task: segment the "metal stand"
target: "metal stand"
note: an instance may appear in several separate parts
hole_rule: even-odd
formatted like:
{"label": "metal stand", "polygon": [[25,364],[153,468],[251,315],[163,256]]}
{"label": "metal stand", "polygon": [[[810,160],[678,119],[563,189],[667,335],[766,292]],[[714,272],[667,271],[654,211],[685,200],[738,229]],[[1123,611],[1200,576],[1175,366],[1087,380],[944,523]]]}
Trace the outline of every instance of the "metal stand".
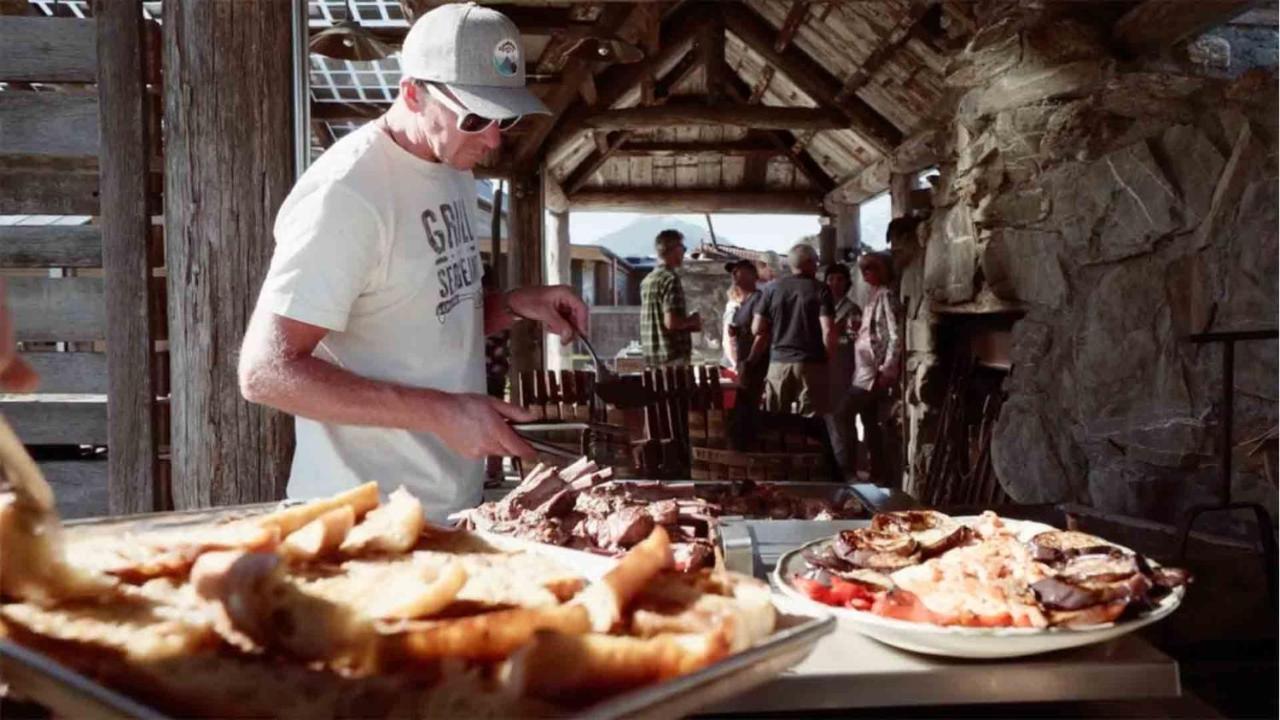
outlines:
{"label": "metal stand", "polygon": [[1251,509],[1256,517],[1255,530],[1259,540],[1267,583],[1268,596],[1273,607],[1277,604],[1277,583],[1280,554],[1269,514],[1261,504],[1252,502],[1233,502],[1231,498],[1234,392],[1234,349],[1236,341],[1274,339],[1278,337],[1277,329],[1264,330],[1202,333],[1189,336],[1191,342],[1200,344],[1218,342],[1223,343],[1223,388],[1220,449],[1220,484],[1218,490],[1218,503],[1192,506],[1184,515],[1179,528],[1180,543],[1178,557],[1180,562],[1185,561],[1190,532],[1195,521],[1204,513]]}

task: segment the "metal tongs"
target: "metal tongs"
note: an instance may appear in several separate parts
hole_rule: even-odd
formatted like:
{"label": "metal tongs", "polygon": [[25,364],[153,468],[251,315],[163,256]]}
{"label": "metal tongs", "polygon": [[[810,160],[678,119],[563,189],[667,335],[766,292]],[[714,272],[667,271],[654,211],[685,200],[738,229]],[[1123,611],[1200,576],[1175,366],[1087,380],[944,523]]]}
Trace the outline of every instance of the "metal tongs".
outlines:
{"label": "metal tongs", "polygon": [[585,334],[573,326],[573,319],[566,318],[593,359],[595,371],[595,394],[605,403],[621,409],[642,407],[653,402],[654,394],[650,389],[643,386],[633,378],[620,378],[610,370],[598,354]]}

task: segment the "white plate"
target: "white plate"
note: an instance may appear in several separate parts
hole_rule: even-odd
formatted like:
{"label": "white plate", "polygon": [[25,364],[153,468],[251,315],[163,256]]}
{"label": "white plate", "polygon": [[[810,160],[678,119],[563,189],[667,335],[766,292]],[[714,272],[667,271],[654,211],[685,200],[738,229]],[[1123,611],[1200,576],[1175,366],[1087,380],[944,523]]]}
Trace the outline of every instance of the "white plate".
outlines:
{"label": "white plate", "polygon": [[[807,569],[802,552],[830,543],[831,538],[823,538],[806,544],[785,554],[780,558],[771,578],[775,587],[788,596],[817,607],[825,608],[845,623],[872,638],[898,648],[926,654],[960,658],[989,659],[1025,656],[1104,642],[1129,633],[1164,618],[1177,608],[1185,595],[1185,587],[1178,587],[1159,601],[1154,609],[1133,619],[1079,628],[988,628],[948,627],[881,617],[868,612],[829,606],[810,599],[786,579]],[[1001,518],[1005,524],[1016,531],[1019,539],[1025,541],[1040,532],[1055,529],[1045,524]],[[959,521],[969,523],[977,518],[961,517]]]}

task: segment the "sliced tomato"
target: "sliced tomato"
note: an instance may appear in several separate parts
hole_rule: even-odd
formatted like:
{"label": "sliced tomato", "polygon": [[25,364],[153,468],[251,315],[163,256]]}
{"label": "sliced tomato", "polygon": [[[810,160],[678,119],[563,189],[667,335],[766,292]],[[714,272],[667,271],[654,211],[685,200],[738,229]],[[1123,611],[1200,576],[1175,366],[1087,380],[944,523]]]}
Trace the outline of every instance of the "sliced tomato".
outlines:
{"label": "sliced tomato", "polygon": [[937,622],[938,617],[923,604],[918,596],[908,591],[900,589],[894,589],[878,597],[871,608],[872,613],[890,618],[918,622],[941,624]]}
{"label": "sliced tomato", "polygon": [[835,604],[852,607],[854,601],[866,601],[868,605],[874,600],[874,594],[863,585],[838,578],[833,578],[831,588],[831,598]]}
{"label": "sliced tomato", "polygon": [[818,602],[831,605],[838,604],[833,601],[831,594],[831,588],[818,581],[797,575],[792,578],[793,585],[810,598]]}

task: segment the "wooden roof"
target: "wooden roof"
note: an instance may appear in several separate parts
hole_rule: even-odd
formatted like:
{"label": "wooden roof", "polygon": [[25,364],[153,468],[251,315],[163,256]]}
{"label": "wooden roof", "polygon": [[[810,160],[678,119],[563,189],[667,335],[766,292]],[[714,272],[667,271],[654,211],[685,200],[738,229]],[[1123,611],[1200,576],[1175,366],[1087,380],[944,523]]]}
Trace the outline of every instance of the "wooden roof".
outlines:
{"label": "wooden roof", "polygon": [[[583,0],[481,0],[504,11],[522,30],[531,86],[554,114],[525,119],[477,174],[523,178],[544,165],[572,208],[750,212],[822,212],[822,201],[855,202],[887,187],[889,173],[922,169],[934,160],[933,127],[943,122],[945,59],[968,40],[975,26],[972,3],[931,0],[741,0],[736,2]],[[1098,12],[1124,17],[1116,24],[1117,40],[1142,49],[1170,43],[1244,10],[1257,0],[1203,3],[1122,0],[1098,5]],[[439,0],[374,0],[388,20],[375,28],[384,41],[398,43],[411,19]],[[362,122],[382,111],[375,103],[341,103],[313,103],[313,117],[333,135],[348,121]],[[403,12],[398,18],[381,6],[393,4]]]}
{"label": "wooden roof", "polygon": [[[907,136],[928,124],[942,96],[943,43],[952,42],[939,28],[944,13],[964,11],[912,0],[857,3],[751,0],[737,3],[663,4],[658,27],[646,31],[660,40],[640,63],[597,68],[592,84],[600,90],[579,94],[557,119],[543,153],[552,177],[562,185],[572,205],[623,208],[632,197],[636,206],[703,197],[706,191],[737,194],[744,208],[716,208],[751,210],[757,194],[764,210],[820,212],[819,198],[883,157]],[[625,36],[637,18],[624,19],[619,35]],[[652,23],[657,10],[636,10]],[[555,101],[555,87],[547,87],[544,97]],[[520,158],[495,158],[498,165]]]}

